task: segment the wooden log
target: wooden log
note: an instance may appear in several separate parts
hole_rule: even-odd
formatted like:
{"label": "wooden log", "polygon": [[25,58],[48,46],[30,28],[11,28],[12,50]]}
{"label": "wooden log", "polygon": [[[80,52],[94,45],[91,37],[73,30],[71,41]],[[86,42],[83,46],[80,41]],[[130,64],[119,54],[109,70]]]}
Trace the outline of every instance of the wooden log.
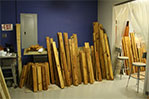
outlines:
{"label": "wooden log", "polygon": [[25,82],[27,78],[27,65],[24,65],[23,68],[20,78],[20,80],[19,87],[22,88],[23,87]]}
{"label": "wooden log", "polygon": [[63,64],[65,77],[66,81],[66,85],[69,86],[71,85],[70,77],[70,73],[68,69],[66,56],[65,51],[63,40],[62,33],[60,32],[56,35],[58,35],[59,45],[60,55],[61,63]]}
{"label": "wooden log", "polygon": [[102,81],[102,78],[100,66],[98,53],[99,52],[95,51],[95,55],[96,65],[96,79],[100,81]]}
{"label": "wooden log", "polygon": [[94,76],[92,62],[90,52],[90,48],[84,48],[86,56],[87,62],[88,71],[89,79],[90,83],[93,84],[94,82]]}
{"label": "wooden log", "polygon": [[76,56],[77,54],[77,61],[76,59],[77,66],[76,64],[78,71],[78,76],[79,84],[83,83],[82,82],[81,67],[80,69],[79,56],[78,45],[77,34],[73,34],[74,41],[75,47],[74,51],[75,51]]}
{"label": "wooden log", "polygon": [[77,58],[75,48],[74,39],[72,38],[73,39],[69,40],[70,47],[71,55],[72,69],[72,75],[73,81],[73,85],[78,86],[79,84],[78,71],[77,66],[78,68],[77,63]]}
{"label": "wooden log", "polygon": [[3,92],[4,93],[0,95],[2,95],[7,99],[11,99],[7,86],[3,75],[1,67],[0,68],[0,82]]}
{"label": "wooden log", "polygon": [[59,79],[58,74],[56,64],[55,57],[54,56],[54,52],[52,44],[53,44],[53,38],[50,38],[51,46],[51,53],[53,57],[52,58],[53,67],[54,71],[55,83],[58,85],[60,85],[59,81],[58,77]]}
{"label": "wooden log", "polygon": [[47,77],[46,75],[47,78],[46,79],[49,86],[50,84],[50,76],[49,69],[49,65],[46,61],[44,64],[46,69],[46,73]]}
{"label": "wooden log", "polygon": [[85,54],[82,50],[80,53],[81,57],[81,63],[83,76],[83,80],[84,84],[88,84],[88,75],[87,66]]}
{"label": "wooden log", "polygon": [[47,71],[46,73],[46,67],[43,63],[41,67],[42,73],[42,78],[43,90],[48,90],[48,86],[47,77],[47,73],[46,75]]}
{"label": "wooden log", "polygon": [[100,32],[99,36],[100,34],[100,38],[101,44],[103,57],[104,59],[104,63],[106,71],[106,77],[109,81],[110,77],[110,74],[109,73],[107,60],[109,60],[107,58],[105,45],[104,34],[102,25],[100,24],[99,28]]}
{"label": "wooden log", "polygon": [[64,88],[64,82],[62,74],[60,65],[59,60],[58,52],[56,47],[56,43],[54,42],[52,43],[54,54],[56,65],[57,70],[60,84],[61,89],[62,88]]}
{"label": "wooden log", "polygon": [[72,76],[71,73],[72,75],[71,70],[71,62],[70,53],[69,44],[68,37],[68,33],[63,33],[64,37],[65,50],[66,54],[67,62],[68,68],[70,79],[70,84],[72,84]]}
{"label": "wooden log", "polygon": [[[53,63],[52,57],[53,59],[51,49],[51,42],[49,37],[46,37],[47,47],[48,58],[50,70],[50,72],[51,78],[50,76],[51,80],[51,83],[54,84],[55,82],[54,77],[54,73],[53,66],[54,68]],[[50,84],[49,82],[48,84]]]}
{"label": "wooden log", "polygon": [[105,40],[106,51],[107,55],[107,61],[108,59],[107,63],[108,61],[108,66],[110,77],[111,81],[112,80],[114,79],[112,65],[111,58],[109,46],[108,41],[107,34],[104,34]]}
{"label": "wooden log", "polygon": [[42,85],[42,77],[41,66],[36,66],[37,68],[37,72],[38,82],[37,86],[38,84],[38,89],[39,91],[43,90]]}
{"label": "wooden log", "polygon": [[35,65],[32,65],[32,70],[33,82],[33,91],[36,92],[37,92],[38,89],[37,84],[37,70]]}
{"label": "wooden log", "polygon": [[22,70],[22,66],[21,53],[21,25],[20,24],[16,24],[16,35],[17,43],[17,47],[18,61],[18,69],[19,77],[20,77]]}
{"label": "wooden log", "polygon": [[[96,67],[95,55],[94,46],[91,46],[91,53],[93,66],[93,70],[95,79],[98,80]],[[99,62],[99,64],[100,64],[100,63]]]}

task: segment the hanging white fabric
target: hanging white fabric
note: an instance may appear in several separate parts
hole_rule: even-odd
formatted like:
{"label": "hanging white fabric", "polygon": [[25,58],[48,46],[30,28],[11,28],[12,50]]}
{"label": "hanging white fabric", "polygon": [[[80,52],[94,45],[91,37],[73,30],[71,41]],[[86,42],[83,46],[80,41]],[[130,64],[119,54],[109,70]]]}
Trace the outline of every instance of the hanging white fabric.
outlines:
{"label": "hanging white fabric", "polygon": [[[149,12],[149,0],[135,0],[137,1],[130,2],[122,5],[116,6],[113,7],[113,16],[112,33],[112,53],[114,56],[114,51],[115,47],[121,47],[122,45],[122,36],[124,32],[126,25],[126,24],[128,20],[130,24],[129,28],[129,33],[133,32],[135,33],[135,37],[138,38],[137,41],[141,41],[141,43],[145,43],[147,48],[147,52],[149,52],[149,47],[149,46],[147,46],[149,43]],[[148,54],[146,72],[145,86],[144,88],[146,93],[148,91],[149,93],[149,53]]]}

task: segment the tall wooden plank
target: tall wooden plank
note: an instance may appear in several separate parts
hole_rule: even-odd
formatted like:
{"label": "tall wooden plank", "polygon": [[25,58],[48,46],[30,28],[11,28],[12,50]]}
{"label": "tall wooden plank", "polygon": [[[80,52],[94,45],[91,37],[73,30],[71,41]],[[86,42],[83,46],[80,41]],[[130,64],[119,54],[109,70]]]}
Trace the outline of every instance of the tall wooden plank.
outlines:
{"label": "tall wooden plank", "polygon": [[49,69],[49,65],[46,61],[44,64],[46,69],[46,76],[47,74],[46,78],[47,76],[47,82],[49,86],[50,84],[50,76]]}
{"label": "tall wooden plank", "polygon": [[43,86],[43,90],[48,90],[47,75],[46,72],[46,67],[43,63],[41,66],[42,74],[42,80]]}
{"label": "tall wooden plank", "polygon": [[48,58],[50,70],[50,72],[51,78],[50,76],[51,80],[51,83],[54,84],[55,83],[54,76],[53,66],[54,68],[53,64],[52,57],[53,59],[51,49],[51,44],[50,37],[46,37],[47,47]]}
{"label": "tall wooden plank", "polygon": [[37,92],[38,89],[37,84],[37,70],[35,65],[32,65],[32,70],[33,82],[33,91],[36,92]]}
{"label": "tall wooden plank", "polygon": [[37,66],[37,71],[38,83],[38,89],[40,92],[43,88],[42,87],[42,77],[41,66]]}
{"label": "tall wooden plank", "polygon": [[98,27],[99,27],[99,23],[97,22],[93,22],[93,33],[98,33],[99,32]]}
{"label": "tall wooden plank", "polygon": [[23,68],[20,78],[20,80],[19,87],[22,88],[23,87],[27,77],[27,65],[24,65]]}
{"label": "tall wooden plank", "polygon": [[107,58],[105,46],[104,35],[103,28],[101,24],[100,24],[99,28],[100,34],[99,32],[100,37],[101,45],[103,52],[102,50],[103,54],[102,52],[104,60],[104,61],[106,72],[106,77],[109,81],[110,77],[110,76],[108,68]]}
{"label": "tall wooden plank", "polygon": [[84,48],[86,56],[87,62],[88,71],[89,79],[90,83],[93,84],[94,82],[94,76],[92,62],[90,52],[90,48]]}
{"label": "tall wooden plank", "polygon": [[58,52],[56,47],[56,43],[54,41],[52,45],[53,47],[54,54],[56,65],[57,70],[60,83],[60,87],[63,88],[64,88],[64,82],[62,74],[60,65],[59,60]]}
{"label": "tall wooden plank", "polygon": [[93,70],[95,79],[98,80],[96,67],[95,54],[94,46],[91,46],[91,53],[93,66]]}
{"label": "tall wooden plank", "polygon": [[17,47],[18,61],[18,69],[19,77],[20,77],[22,70],[22,66],[21,53],[21,25],[20,24],[16,24],[16,33]]}
{"label": "tall wooden plank", "polygon": [[87,66],[85,54],[82,50],[80,53],[81,57],[81,63],[83,75],[83,80],[84,84],[88,84],[88,75]]}
{"label": "tall wooden plank", "polygon": [[68,33],[63,33],[64,39],[65,49],[67,61],[68,68],[70,79],[70,84],[72,84],[72,79],[71,66],[71,62],[70,53],[69,44],[68,37]]}
{"label": "tall wooden plank", "polygon": [[59,46],[60,54],[61,63],[63,64],[65,77],[66,81],[66,85],[69,86],[71,85],[70,81],[71,83],[70,78],[70,73],[68,69],[66,57],[64,45],[63,40],[62,33],[60,32],[56,35],[58,35]]}
{"label": "tall wooden plank", "polygon": [[1,67],[0,68],[0,76],[1,86],[3,90],[4,96],[5,94],[6,99],[11,99],[7,86],[3,75]]}
{"label": "tall wooden plank", "polygon": [[74,42],[75,46],[75,50],[74,48],[75,52],[76,56],[77,54],[77,61],[76,59],[77,65],[76,64],[78,71],[78,76],[79,84],[83,83],[82,82],[82,78],[80,66],[79,59],[79,54],[78,47],[78,43],[77,34],[73,34]]}
{"label": "tall wooden plank", "polygon": [[71,47],[70,51],[71,49],[71,55],[72,69],[72,75],[73,81],[73,85],[78,86],[79,84],[78,71],[77,66],[78,68],[77,63],[77,58],[75,48],[76,48],[74,43],[74,39],[72,38],[70,42],[69,42]]}
{"label": "tall wooden plank", "polygon": [[107,55],[107,61],[108,59],[107,63],[108,61],[108,66],[110,77],[111,81],[112,80],[114,79],[112,65],[111,58],[109,46],[108,41],[107,34],[104,34],[105,40],[106,51]]}
{"label": "tall wooden plank", "polygon": [[58,85],[59,85],[59,78],[58,80],[59,76],[58,78],[58,72],[57,71],[55,59],[54,54],[53,45],[52,47],[53,42],[53,38],[50,38],[51,46],[51,53],[53,57],[52,56],[52,60],[54,72],[55,83]]}

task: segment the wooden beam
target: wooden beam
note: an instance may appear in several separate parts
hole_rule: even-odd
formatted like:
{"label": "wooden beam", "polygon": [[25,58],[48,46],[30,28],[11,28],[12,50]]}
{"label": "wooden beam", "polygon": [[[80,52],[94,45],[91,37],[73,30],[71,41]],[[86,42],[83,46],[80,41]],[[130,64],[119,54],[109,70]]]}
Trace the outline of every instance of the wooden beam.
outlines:
{"label": "wooden beam", "polygon": [[71,62],[70,53],[69,44],[68,37],[68,33],[63,33],[64,39],[65,49],[67,61],[68,68],[70,79],[70,84],[72,84],[72,77],[71,66]]}
{"label": "wooden beam", "polygon": [[77,66],[76,64],[78,71],[78,76],[79,84],[83,83],[82,82],[81,68],[80,67],[79,57],[78,44],[77,34],[73,34],[73,39],[74,37],[73,41],[74,40],[75,47],[74,51],[75,49],[75,53],[77,56],[77,61],[76,59]]}
{"label": "wooden beam", "polygon": [[7,86],[2,72],[1,67],[0,68],[0,82],[3,92],[4,93],[0,95],[2,95],[7,99],[11,99]]}
{"label": "wooden beam", "polygon": [[107,58],[105,45],[104,34],[103,28],[101,24],[100,24],[99,28],[100,34],[99,32],[101,44],[103,57],[104,59],[104,63],[106,71],[106,77],[109,81],[110,77],[110,76],[108,68]]}
{"label": "wooden beam", "polygon": [[114,79],[112,65],[111,58],[109,46],[108,41],[107,34],[104,34],[105,40],[105,44],[107,56],[108,69],[109,71],[111,81],[112,80]]}
{"label": "wooden beam", "polygon": [[19,78],[21,75],[22,70],[22,66],[21,53],[21,25],[20,24],[16,24],[16,35],[17,43],[17,47],[18,61],[18,68]]}
{"label": "wooden beam", "polygon": [[63,65],[65,78],[66,82],[66,85],[69,86],[72,84],[69,82],[71,82],[70,79],[70,74],[68,73],[70,73],[68,69],[66,57],[64,45],[63,40],[62,33],[60,32],[57,33],[58,37],[59,45],[60,54],[61,64]]}
{"label": "wooden beam", "polygon": [[37,70],[35,65],[36,64],[32,65],[32,70],[33,82],[33,91],[36,92],[37,92],[38,89],[37,84]]}
{"label": "wooden beam", "polygon": [[96,65],[95,54],[94,46],[91,46],[91,54],[92,58],[93,70],[95,79],[98,80],[97,73]]}
{"label": "wooden beam", "polygon": [[71,55],[72,69],[72,75],[73,81],[73,85],[78,86],[79,84],[78,71],[77,66],[78,68],[77,64],[77,60],[76,49],[75,51],[76,48],[74,43],[74,39],[72,38],[73,39],[69,40],[70,47]]}
{"label": "wooden beam", "polygon": [[47,78],[46,79],[49,86],[50,84],[50,75],[49,70],[49,66],[48,62],[45,62],[44,64],[46,69],[46,73],[47,77],[46,75]]}
{"label": "wooden beam", "polygon": [[88,84],[88,75],[87,66],[85,54],[82,50],[80,53],[81,57],[81,62],[83,75],[83,80],[84,84]]}
{"label": "wooden beam", "polygon": [[42,77],[41,66],[37,66],[37,72],[38,82],[37,86],[38,84],[38,89],[39,91],[43,90],[42,85]]}
{"label": "wooden beam", "polygon": [[24,65],[23,68],[20,78],[20,80],[19,87],[22,88],[23,87],[25,82],[27,78],[27,65]]}
{"label": "wooden beam", "polygon": [[54,54],[55,60],[58,74],[59,79],[60,83],[60,87],[62,88],[66,87],[64,85],[64,82],[62,74],[60,65],[59,60],[58,52],[56,47],[56,43],[54,42],[52,43]]}
{"label": "wooden beam", "polygon": [[47,47],[48,58],[50,70],[51,79],[51,83],[54,84],[55,82],[54,77],[54,73],[53,68],[54,66],[53,67],[53,62],[52,58],[53,60],[51,49],[52,51],[51,46],[52,48],[51,44],[50,37],[46,37]]}

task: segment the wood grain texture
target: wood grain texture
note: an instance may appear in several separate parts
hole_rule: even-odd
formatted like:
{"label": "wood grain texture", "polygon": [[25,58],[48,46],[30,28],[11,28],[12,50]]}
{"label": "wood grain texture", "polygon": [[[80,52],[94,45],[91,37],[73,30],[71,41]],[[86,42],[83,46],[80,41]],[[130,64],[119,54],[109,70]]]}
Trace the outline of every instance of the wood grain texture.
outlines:
{"label": "wood grain texture", "polygon": [[82,50],[80,53],[81,57],[81,62],[83,75],[83,80],[84,84],[88,84],[88,75],[87,66],[85,54]]}
{"label": "wood grain texture", "polygon": [[54,72],[53,68],[54,66],[53,67],[53,62],[52,58],[53,60],[52,53],[51,46],[52,48],[51,43],[50,37],[46,37],[47,47],[48,58],[50,70],[50,74],[51,78],[50,76],[51,80],[51,83],[54,84],[55,82],[54,76]]}
{"label": "wood grain texture", "polygon": [[18,68],[19,78],[21,75],[22,69],[22,65],[21,52],[21,25],[20,24],[16,24],[16,35],[17,43],[17,47],[18,61]]}
{"label": "wood grain texture", "polygon": [[57,70],[60,84],[60,87],[63,88],[65,87],[63,78],[60,65],[59,60],[58,52],[56,47],[56,43],[54,42],[52,43],[54,54],[56,65]]}
{"label": "wood grain texture", "polygon": [[73,34],[73,37],[75,48],[74,50],[77,57],[76,63],[78,64],[76,65],[78,70],[78,76],[79,84],[83,83],[82,82],[81,68],[80,67],[79,57],[78,44],[77,34]]}
{"label": "wood grain texture", "polygon": [[69,44],[68,37],[68,33],[63,33],[64,38],[64,42],[66,55],[68,68],[70,80],[70,84],[72,84],[72,78],[71,65],[71,60],[70,55],[70,51],[69,47],[70,49]]}
{"label": "wood grain texture", "polygon": [[38,83],[38,89],[39,91],[43,90],[42,85],[42,77],[41,66],[37,66],[37,71]]}
{"label": "wood grain texture", "polygon": [[20,78],[20,80],[19,87],[22,88],[23,87],[25,82],[27,78],[27,65],[24,65],[23,68]]}
{"label": "wood grain texture", "polygon": [[65,78],[66,84],[68,86],[72,85],[71,84],[70,81],[71,83],[70,78],[70,73],[68,69],[66,56],[65,51],[63,39],[62,34],[63,33],[59,32],[57,33],[58,37],[59,45],[60,54],[61,64],[63,65]]}
{"label": "wood grain texture", "polygon": [[33,91],[36,92],[37,92],[38,89],[37,84],[37,70],[35,65],[32,65],[32,70],[33,82]]}

